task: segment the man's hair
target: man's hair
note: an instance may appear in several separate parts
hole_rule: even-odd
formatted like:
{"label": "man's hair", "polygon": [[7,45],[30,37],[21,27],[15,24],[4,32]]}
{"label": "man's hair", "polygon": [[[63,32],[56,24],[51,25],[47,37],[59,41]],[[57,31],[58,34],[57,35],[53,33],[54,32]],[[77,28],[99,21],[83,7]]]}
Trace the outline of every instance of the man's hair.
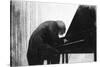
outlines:
{"label": "man's hair", "polygon": [[59,29],[59,33],[60,31],[64,31],[62,32],[64,33],[66,29],[65,25],[63,21],[58,20],[56,21]]}

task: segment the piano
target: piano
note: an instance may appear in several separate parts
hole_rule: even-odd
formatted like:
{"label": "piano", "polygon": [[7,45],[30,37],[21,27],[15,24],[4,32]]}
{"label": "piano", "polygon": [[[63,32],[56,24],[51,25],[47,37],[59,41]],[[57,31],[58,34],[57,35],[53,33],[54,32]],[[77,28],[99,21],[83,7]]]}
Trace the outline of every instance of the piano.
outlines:
{"label": "piano", "polygon": [[93,5],[92,7],[80,5],[77,11],[76,12],[76,13],[69,28],[65,37],[69,42],[73,42],[79,40],[84,40],[84,41],[76,43],[74,43],[71,45],[65,46],[68,48],[65,48],[71,51],[69,52],[75,53],[79,53],[77,52],[82,53],[96,52],[96,13],[95,8]]}
{"label": "piano", "polygon": [[[69,27],[69,28],[65,37],[66,40],[67,38],[68,42],[67,42],[63,45],[61,46],[59,46],[56,48],[62,52],[59,54],[60,56],[59,60],[60,59],[59,63],[68,63],[68,54],[71,53],[94,53],[94,61],[96,61],[96,13],[95,6],[89,7],[91,6],[88,6],[80,5],[76,12],[76,14],[75,14],[70,26]],[[45,63],[47,62],[45,59]]]}

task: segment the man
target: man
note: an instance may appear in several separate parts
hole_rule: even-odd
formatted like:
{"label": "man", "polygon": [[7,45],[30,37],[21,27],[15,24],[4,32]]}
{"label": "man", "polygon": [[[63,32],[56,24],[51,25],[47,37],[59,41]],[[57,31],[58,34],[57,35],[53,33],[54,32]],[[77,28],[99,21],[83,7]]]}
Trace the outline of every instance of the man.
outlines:
{"label": "man", "polygon": [[59,51],[55,48],[58,46],[64,43],[64,40],[59,38],[58,34],[59,35],[60,35],[64,34],[66,27],[65,29],[65,24],[61,21],[47,21],[43,23],[38,26],[38,27],[32,34],[29,41],[29,45],[27,55],[27,57],[29,65],[39,65],[43,64],[43,60],[45,59],[49,61],[47,62],[53,64],[59,63],[59,54],[58,56]]}

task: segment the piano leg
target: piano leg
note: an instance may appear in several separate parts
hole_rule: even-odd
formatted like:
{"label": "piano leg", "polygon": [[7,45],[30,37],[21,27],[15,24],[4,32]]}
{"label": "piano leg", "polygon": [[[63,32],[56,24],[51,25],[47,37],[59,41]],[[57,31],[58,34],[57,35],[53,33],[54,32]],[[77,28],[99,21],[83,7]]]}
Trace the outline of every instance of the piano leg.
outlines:
{"label": "piano leg", "polygon": [[64,53],[60,54],[60,59],[59,64],[63,64],[64,62],[64,64],[67,63],[68,63],[68,53]]}
{"label": "piano leg", "polygon": [[44,60],[43,63],[43,65],[47,65],[47,60]]}
{"label": "piano leg", "polygon": [[64,65],[66,62],[66,54],[64,52]]}
{"label": "piano leg", "polygon": [[62,53],[60,55],[60,60],[59,64],[61,64],[65,63],[66,59],[64,58],[66,58],[66,54]]}
{"label": "piano leg", "polygon": [[62,63],[64,63],[64,53],[62,53]]}
{"label": "piano leg", "polygon": [[64,53],[63,56],[64,54],[63,59],[64,57],[63,61],[64,59],[64,64],[68,63],[68,53]]}
{"label": "piano leg", "polygon": [[60,54],[60,59],[59,64],[62,64],[62,54]]}
{"label": "piano leg", "polygon": [[66,53],[66,63],[68,63],[68,53]]}

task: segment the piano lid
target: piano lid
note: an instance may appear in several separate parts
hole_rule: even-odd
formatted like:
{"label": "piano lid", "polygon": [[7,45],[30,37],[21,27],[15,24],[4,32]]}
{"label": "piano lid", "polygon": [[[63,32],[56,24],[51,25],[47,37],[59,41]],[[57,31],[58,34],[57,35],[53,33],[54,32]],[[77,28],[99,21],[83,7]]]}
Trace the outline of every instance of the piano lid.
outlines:
{"label": "piano lid", "polygon": [[[66,35],[65,37],[69,40],[69,39],[73,40],[80,39],[82,37],[84,37],[84,32],[90,31],[91,30],[95,30],[96,28],[96,15],[95,6],[88,6],[80,5],[76,12],[76,13],[72,21],[71,25],[70,25]],[[81,37],[79,37],[80,34]]]}

